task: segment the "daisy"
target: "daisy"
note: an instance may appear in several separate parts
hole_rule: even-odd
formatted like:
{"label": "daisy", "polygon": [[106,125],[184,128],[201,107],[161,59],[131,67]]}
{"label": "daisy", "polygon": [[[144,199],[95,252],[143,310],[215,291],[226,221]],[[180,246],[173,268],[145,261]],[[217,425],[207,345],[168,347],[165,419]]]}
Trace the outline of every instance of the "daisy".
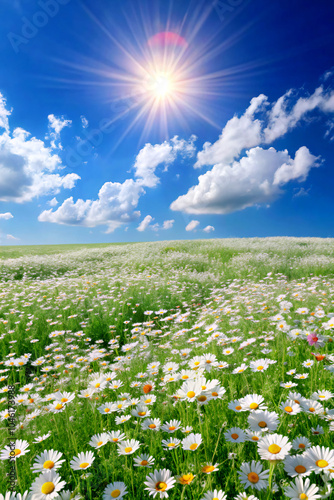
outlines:
{"label": "daisy", "polygon": [[32,496],[34,500],[51,500],[58,497],[61,489],[66,485],[66,481],[62,481],[58,473],[52,470],[49,470],[40,475],[31,485],[31,490]]}
{"label": "daisy", "polygon": [[20,457],[24,455],[30,451],[28,448],[29,447],[29,443],[27,441],[23,440],[15,440],[17,441],[13,442],[13,446],[5,446],[3,450],[1,450],[0,456],[0,460],[7,460],[5,459],[15,460]]}
{"label": "daisy", "polygon": [[256,442],[258,441],[262,438],[263,434],[262,432],[258,431],[245,430],[246,436],[246,441],[251,441]]}
{"label": "daisy", "polygon": [[109,434],[107,433],[100,433],[102,434],[97,434],[93,436],[92,437],[88,444],[96,449],[97,449],[109,442]]}
{"label": "daisy", "polygon": [[263,404],[264,400],[265,399],[261,396],[256,394],[251,394],[239,400],[241,405],[242,405],[243,409],[248,411],[261,410],[266,410],[267,408],[268,407]]}
{"label": "daisy", "polygon": [[141,424],[141,428],[144,430],[148,430],[159,431],[161,426],[161,420],[157,418],[151,419],[153,418],[146,418]]}
{"label": "daisy", "polygon": [[248,417],[248,423],[251,430],[258,431],[269,431],[271,432],[276,430],[279,424],[278,415],[274,412],[256,410],[251,413]]}
{"label": "daisy", "polygon": [[214,387],[208,392],[212,400],[213,399],[221,399],[224,395],[226,393],[226,389],[225,388],[220,386],[221,385],[218,385]]}
{"label": "daisy", "polygon": [[48,432],[48,433],[41,436],[36,437],[33,442],[35,443],[39,443],[44,441],[45,440],[49,437],[51,436],[51,432]]}
{"label": "daisy", "polygon": [[202,442],[202,438],[201,434],[197,433],[197,434],[192,433],[182,440],[182,446],[183,450],[187,450],[194,451],[199,447]]}
{"label": "daisy", "polygon": [[239,493],[235,498],[234,496],[234,500],[259,500],[256,496],[252,495],[249,495],[244,492],[243,493]]}
{"label": "daisy", "polygon": [[218,468],[219,464],[218,463],[214,464],[209,463],[201,467],[201,472],[205,473],[206,474],[210,474],[219,470]]}
{"label": "daisy", "polygon": [[242,406],[240,401],[238,400],[234,400],[228,404],[228,408],[231,410],[236,412],[236,413],[240,412],[245,411]]}
{"label": "daisy", "polygon": [[31,468],[34,473],[39,472],[44,472],[46,469],[51,470],[56,470],[61,467],[61,465],[66,459],[59,460],[62,456],[61,452],[56,451],[52,450],[44,450],[44,452],[38,456],[35,457],[35,462]]}
{"label": "daisy", "polygon": [[152,394],[153,395],[147,396],[142,396],[140,399],[140,403],[146,405],[152,405],[154,404],[156,400],[156,396]]}
{"label": "daisy", "polygon": [[291,448],[291,443],[289,443],[288,438],[284,436],[277,434],[270,434],[261,439],[258,443],[258,452],[262,460],[270,460],[274,461],[279,460],[283,460],[289,452]]}
{"label": "daisy", "polygon": [[165,432],[172,433],[179,429],[181,426],[181,421],[176,420],[172,420],[168,422],[167,422],[161,426],[161,430]]}
{"label": "daisy", "polygon": [[232,373],[234,374],[243,373],[248,367],[249,366],[244,363],[241,364],[241,365],[234,369]]}
{"label": "daisy", "polygon": [[304,451],[311,446],[311,443],[307,438],[303,437],[296,437],[292,442],[292,448],[293,450]]}
{"label": "daisy", "polygon": [[80,452],[78,456],[73,458],[70,462],[70,467],[71,465],[72,470],[84,470],[90,467],[95,459],[93,452],[89,451],[90,452]]}
{"label": "daisy", "polygon": [[138,450],[141,445],[142,444],[138,441],[134,439],[130,439],[124,441],[119,444],[118,445],[118,454],[121,455],[129,455],[134,453],[134,452]]}
{"label": "daisy", "polygon": [[227,497],[225,493],[221,490],[216,490],[216,489],[213,491],[209,491],[205,493],[204,497],[201,498],[201,500],[227,500]]}
{"label": "daisy", "polygon": [[198,396],[202,393],[202,388],[201,384],[199,380],[188,380],[187,382],[183,383],[183,384],[179,390],[178,389],[177,396],[182,400],[186,400],[190,402],[194,402]]}
{"label": "daisy", "polygon": [[126,485],[122,482],[116,482],[108,484],[103,493],[103,495],[102,499],[105,500],[110,500],[111,498],[120,499],[124,497],[127,493],[127,489]]}
{"label": "daisy", "polygon": [[254,372],[262,372],[268,369],[269,365],[268,360],[266,359],[258,359],[260,360],[250,362],[250,369]]}
{"label": "daisy", "polygon": [[168,450],[176,448],[180,445],[181,441],[178,439],[174,438],[170,438],[169,440],[162,440],[162,445],[165,450],[170,449]]}
{"label": "daisy", "polygon": [[324,431],[322,426],[319,425],[315,428],[311,427],[311,431],[313,435],[319,435],[324,434]]}
{"label": "daisy", "polygon": [[269,470],[262,471],[262,464],[253,460],[252,462],[244,462],[241,466],[241,471],[238,471],[239,479],[245,488],[252,487],[258,490],[267,489],[269,485],[268,479],[269,477]]}
{"label": "daisy", "polygon": [[109,441],[112,442],[116,443],[124,440],[125,438],[126,440],[126,435],[120,431],[112,431],[107,433],[109,438]]}
{"label": "daisy", "polygon": [[326,472],[330,469],[334,469],[334,451],[328,448],[317,446],[313,446],[306,451],[303,455],[307,461],[308,465],[310,466],[311,470],[318,474],[322,472]]}
{"label": "daisy", "polygon": [[307,476],[311,473],[311,469],[308,465],[304,455],[298,455],[294,456],[289,456],[285,457],[284,462],[284,469],[290,477],[303,476]]}
{"label": "daisy", "polygon": [[320,490],[316,485],[310,485],[310,481],[307,477],[304,482],[300,476],[295,479],[295,484],[293,483],[288,486],[285,490],[285,495],[292,500],[314,500],[322,497],[316,493]]}
{"label": "daisy", "polygon": [[301,404],[302,408],[305,413],[317,415],[322,414],[324,413],[324,409],[322,405],[317,401],[311,400],[304,400]]}
{"label": "daisy", "polygon": [[74,400],[75,396],[75,394],[74,393],[64,392],[56,392],[54,395],[54,396],[56,400],[61,402],[62,403],[68,403]]}
{"label": "daisy", "polygon": [[226,432],[224,434],[226,441],[231,442],[241,443],[245,442],[246,438],[246,433],[241,429],[237,427],[232,428]]}
{"label": "daisy", "polygon": [[160,495],[160,498],[168,498],[168,494],[167,491],[173,487],[176,481],[174,477],[171,475],[171,471],[167,469],[163,469],[161,470],[156,470],[145,478],[146,480],[144,484],[148,487],[144,489],[149,491],[149,495],[153,495],[153,499],[156,495]]}
{"label": "daisy", "polygon": [[300,405],[291,400],[287,400],[286,402],[282,402],[280,405],[280,409],[282,410],[287,414],[291,415],[295,415],[300,412],[301,412],[301,408]]}
{"label": "daisy", "polygon": [[329,391],[324,390],[322,391],[317,391],[312,394],[310,398],[312,400],[324,401],[329,399],[333,397],[334,395],[334,394]]}
{"label": "daisy", "polygon": [[131,414],[136,417],[143,418],[150,416],[151,412],[151,410],[148,410],[147,406],[145,405],[138,405],[135,409],[131,410]]}
{"label": "daisy", "polygon": [[154,464],[155,460],[155,458],[147,454],[143,454],[136,457],[134,457],[134,466],[139,467],[144,467],[149,468]]}
{"label": "daisy", "polygon": [[297,387],[298,384],[291,382],[281,382],[280,385],[281,387],[289,389],[293,387]]}
{"label": "daisy", "polygon": [[115,420],[116,425],[118,425],[122,424],[126,422],[130,419],[131,419],[131,415],[121,415],[123,416],[116,417]]}

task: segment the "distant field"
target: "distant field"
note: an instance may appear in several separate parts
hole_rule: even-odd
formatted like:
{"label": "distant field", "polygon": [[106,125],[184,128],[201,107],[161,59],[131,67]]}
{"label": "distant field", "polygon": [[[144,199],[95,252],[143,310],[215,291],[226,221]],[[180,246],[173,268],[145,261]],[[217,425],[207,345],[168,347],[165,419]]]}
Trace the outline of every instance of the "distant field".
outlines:
{"label": "distant field", "polygon": [[[306,478],[326,498],[332,498],[331,484],[334,478],[334,393],[334,239],[306,238],[254,238],[119,244],[0,247],[0,491],[4,496],[10,487],[9,473],[15,474],[17,491],[27,500],[131,498],[137,500],[168,497],[173,500],[261,500],[293,498],[314,500],[305,482]],[[9,460],[11,428],[15,461]],[[8,496],[7,500],[21,500],[20,496]],[[300,496],[292,497],[292,486]]]}

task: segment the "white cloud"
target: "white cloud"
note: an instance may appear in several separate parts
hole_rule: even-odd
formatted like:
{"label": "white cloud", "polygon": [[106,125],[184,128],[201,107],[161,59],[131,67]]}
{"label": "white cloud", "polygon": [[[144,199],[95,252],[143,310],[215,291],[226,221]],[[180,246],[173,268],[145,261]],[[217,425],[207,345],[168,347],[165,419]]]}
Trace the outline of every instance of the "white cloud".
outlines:
{"label": "white cloud", "polygon": [[192,220],[185,228],[186,231],[191,231],[195,230],[195,229],[200,223],[200,222],[196,220]]}
{"label": "white cloud", "polygon": [[[280,187],[282,183],[299,176],[304,177],[306,171],[311,167],[310,162],[317,159],[304,147],[299,149],[296,153],[295,160],[291,159],[287,151],[277,151],[272,147],[267,150],[257,147],[247,151],[246,156],[230,165],[217,164],[209,171],[199,177],[198,185],[191,187],[186,195],[181,196],[171,204],[171,209],[196,214],[226,214],[258,204],[271,202],[282,194]],[[280,173],[275,179],[276,171]]]}
{"label": "white cloud", "polygon": [[56,197],[53,198],[47,202],[48,205],[52,207],[56,206],[58,203],[58,199],[57,201]]}
{"label": "white cloud", "polygon": [[243,149],[252,147],[258,145],[261,141],[261,134],[262,122],[258,119],[254,118],[255,113],[264,108],[267,103],[267,97],[262,94],[252,99],[249,106],[243,115],[240,117],[235,116],[227,122],[218,140],[213,144],[209,143],[205,143],[202,151],[198,152],[197,161],[194,166],[196,168],[206,165],[213,165],[217,163],[230,163],[240,154]]}
{"label": "white cloud", "polygon": [[163,222],[162,230],[163,228],[163,230],[167,230],[172,228],[175,221],[176,220],[167,220]]}
{"label": "white cloud", "polygon": [[30,137],[30,133],[19,127],[15,128],[11,134],[8,122],[8,117],[11,112],[5,109],[5,101],[0,93],[0,125],[2,124],[6,130],[0,136],[0,201],[14,202],[21,203],[29,201],[40,196],[59,193],[62,188],[68,189],[72,189],[80,178],[77,174],[72,173],[65,175],[60,175],[57,171],[64,168],[58,155],[52,153],[51,149],[46,147],[43,141],[39,140],[34,137]]}
{"label": "white cloud", "polygon": [[149,226],[151,221],[155,220],[154,219],[152,216],[148,215],[141,221],[141,222],[137,228],[138,231],[142,232],[146,230]]}
{"label": "white cloud", "polygon": [[204,232],[209,233],[215,231],[215,228],[213,226],[209,225],[207,226],[203,229]]}
{"label": "white cloud", "polygon": [[16,237],[10,234],[7,234],[6,237],[8,240],[12,240],[19,241],[19,238]]}
{"label": "white cloud", "polygon": [[136,219],[140,216],[140,212],[133,210],[137,207],[140,195],[145,192],[142,186],[132,179],[126,179],[123,183],[113,182],[106,182],[99,191],[97,200],[89,200],[78,199],[75,203],[73,197],[67,198],[59,208],[53,212],[52,209],[43,211],[37,219],[42,222],[49,222],[66,225],[93,227],[100,225],[108,225],[107,233],[112,232],[123,224],[128,223]]}
{"label": "white cloud", "polygon": [[10,212],[5,212],[7,213],[0,213],[0,219],[7,220],[8,220],[14,217]]}
{"label": "white cloud", "polygon": [[8,118],[11,114],[12,110],[8,110],[6,107],[6,100],[0,91],[0,128],[4,128],[8,133],[9,129],[9,125]]}
{"label": "white cloud", "polygon": [[68,127],[71,126],[72,122],[71,120],[66,120],[63,116],[59,117],[57,117],[53,114],[48,115],[50,133],[50,137],[46,137],[46,139],[51,139],[51,146],[54,150],[55,148],[64,149],[59,141],[57,145],[56,142],[60,137],[60,133],[64,127]]}
{"label": "white cloud", "polygon": [[302,187],[294,193],[293,198],[302,197],[308,196],[311,188],[306,189],[303,187]]}
{"label": "white cloud", "polygon": [[82,115],[80,118],[81,118],[82,126],[83,128],[87,128],[89,124],[89,123],[86,117]]}
{"label": "white cloud", "polygon": [[138,182],[147,187],[154,187],[159,183],[159,179],[155,173],[156,169],[159,165],[164,164],[166,170],[171,163],[174,162],[179,153],[184,157],[190,157],[194,155],[195,151],[194,141],[197,139],[194,135],[190,137],[189,141],[181,140],[176,136],[174,138],[161,144],[153,145],[149,143],[144,146],[138,154],[134,165],[135,173],[135,177],[139,178]]}

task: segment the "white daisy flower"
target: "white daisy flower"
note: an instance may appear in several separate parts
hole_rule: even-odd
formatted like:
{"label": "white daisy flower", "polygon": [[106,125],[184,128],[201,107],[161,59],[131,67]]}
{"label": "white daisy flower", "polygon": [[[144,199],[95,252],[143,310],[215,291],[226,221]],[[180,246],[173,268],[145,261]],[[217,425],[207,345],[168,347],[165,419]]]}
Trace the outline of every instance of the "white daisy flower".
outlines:
{"label": "white daisy flower", "polygon": [[109,441],[115,443],[117,443],[126,439],[126,435],[120,431],[112,431],[107,433],[109,438]]}
{"label": "white daisy flower", "polygon": [[171,475],[171,471],[167,469],[160,470],[156,470],[152,473],[146,476],[146,481],[143,483],[147,486],[144,490],[148,490],[150,497],[152,494],[153,498],[157,495],[160,495],[160,498],[167,498],[168,496],[167,491],[173,487],[176,481],[174,477]]}
{"label": "white daisy flower", "polygon": [[279,460],[283,460],[289,452],[291,448],[291,444],[286,436],[284,436],[277,434],[270,434],[261,439],[258,443],[258,452],[260,456],[263,460],[270,460],[274,461]]}
{"label": "white daisy flower", "polygon": [[90,467],[95,459],[93,452],[89,451],[90,452],[80,452],[78,456],[73,458],[70,462],[70,465],[73,470],[84,470]]}
{"label": "white daisy flower", "polygon": [[266,410],[267,408],[264,403],[264,399],[262,396],[255,394],[250,394],[241,399],[240,400],[240,404],[242,405],[243,409],[249,411],[262,410]]}
{"label": "white daisy flower", "polygon": [[312,471],[313,471],[317,474],[328,471],[330,469],[334,469],[334,450],[323,446],[313,446],[307,450],[304,454],[304,456]]}
{"label": "white daisy flower", "polygon": [[294,477],[299,476],[301,477],[310,475],[311,470],[304,455],[297,455],[295,456],[286,456],[284,460],[284,470],[290,477]]}
{"label": "white daisy flower", "polygon": [[320,490],[316,485],[310,485],[310,481],[307,477],[304,482],[303,479],[299,477],[295,478],[295,483],[291,483],[285,490],[285,495],[292,500],[315,500],[318,498],[322,497],[316,493]]}
{"label": "white daisy flower", "polygon": [[134,457],[134,466],[139,467],[144,467],[149,468],[154,464],[155,460],[156,459],[148,454],[143,454],[136,457]]}
{"label": "white daisy flower", "polygon": [[91,439],[88,444],[96,449],[97,449],[109,442],[109,434],[107,433],[100,433],[102,434],[97,434],[91,437]]}
{"label": "white daisy flower", "polygon": [[23,440],[17,440],[11,445],[5,446],[3,450],[1,450],[0,455],[0,459],[3,460],[10,459],[11,461],[16,459],[24,455],[30,451],[28,448],[29,447],[29,443],[27,441]]}
{"label": "white daisy flower", "polygon": [[227,497],[225,493],[221,490],[219,490],[215,489],[214,491],[210,491],[206,492],[204,496],[200,499],[203,500],[227,500]]}
{"label": "white daisy flower", "polygon": [[192,433],[182,440],[182,446],[183,450],[195,451],[200,445],[202,442],[202,438],[201,434],[197,433],[196,434]]}
{"label": "white daisy flower", "polygon": [[292,448],[293,450],[304,451],[311,446],[311,443],[307,438],[303,437],[296,437],[292,442]]}
{"label": "white daisy flower", "polygon": [[138,441],[134,439],[123,440],[119,445],[118,443],[118,454],[121,455],[128,455],[132,454],[136,451],[138,450],[141,445],[142,444]]}
{"label": "white daisy flower", "polygon": [[39,455],[35,457],[35,462],[31,468],[34,473],[39,472],[43,472],[47,469],[50,470],[56,470],[60,468],[65,459],[59,460],[62,456],[61,452],[56,451],[52,450],[44,450],[44,452]]}
{"label": "white daisy flower", "polygon": [[267,489],[269,485],[268,479],[269,477],[269,470],[262,471],[262,464],[253,460],[252,462],[244,462],[241,466],[241,471],[238,471],[239,479],[245,488],[252,487],[258,490]]}
{"label": "white daisy flower", "polygon": [[53,470],[49,470],[40,475],[32,484],[31,487],[32,498],[35,500],[51,500],[58,497],[61,489],[66,485],[66,481],[61,481],[61,478],[58,473]]}
{"label": "white daisy flower", "polygon": [[279,424],[278,415],[274,412],[256,410],[251,413],[248,417],[248,423],[251,430],[264,432],[269,430],[271,432],[276,430]]}
{"label": "white daisy flower", "polygon": [[247,437],[246,433],[240,428],[238,427],[234,427],[225,432],[224,434],[226,441],[231,442],[241,443],[245,442],[245,441]]}
{"label": "white daisy flower", "polygon": [[108,484],[103,493],[102,499],[105,500],[116,499],[120,499],[124,497],[127,493],[127,488],[124,482],[115,482],[113,483]]}
{"label": "white daisy flower", "polygon": [[162,440],[162,445],[164,449],[166,449],[170,450],[176,448],[180,445],[181,441],[179,439],[173,438],[168,439],[170,440]]}
{"label": "white daisy flower", "polygon": [[280,405],[280,409],[289,415],[295,415],[301,412],[301,406],[293,401],[294,400],[287,400],[286,402],[282,402]]}

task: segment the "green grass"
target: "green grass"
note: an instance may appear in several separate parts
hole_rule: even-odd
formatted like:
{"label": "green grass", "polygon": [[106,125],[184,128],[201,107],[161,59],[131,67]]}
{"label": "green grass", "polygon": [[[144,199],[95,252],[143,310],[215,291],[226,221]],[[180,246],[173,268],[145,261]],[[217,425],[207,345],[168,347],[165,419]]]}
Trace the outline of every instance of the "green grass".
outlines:
{"label": "green grass", "polygon": [[[334,271],[333,240],[313,238],[254,238],[248,239],[177,241],[120,245],[67,245],[1,248],[0,368],[1,412],[7,409],[6,385],[14,384],[17,397],[22,395],[20,388],[29,383],[35,384],[28,396],[40,395],[45,400],[17,405],[15,438],[27,440],[30,451],[16,460],[18,483],[16,489],[22,493],[29,488],[38,475],[30,470],[39,454],[52,449],[61,452],[65,461],[58,471],[72,495],[89,500],[100,500],[105,487],[113,481],[123,481],[129,490],[125,498],[141,500],[149,497],[144,484],[146,474],[166,467],[174,475],[192,473],[196,476],[189,486],[176,485],[167,492],[171,500],[201,500],[209,490],[224,490],[229,500],[246,491],[261,500],[289,498],[284,495],[285,487],[295,481],[285,471],[282,461],[271,472],[274,491],[267,487],[260,491],[242,486],[238,475],[242,462],[261,461],[264,470],[269,469],[269,461],[260,459],[256,442],[229,443],[224,434],[233,427],[248,429],[248,411],[237,413],[228,408],[228,403],[251,394],[262,395],[269,411],[278,414],[279,424],[275,432],[291,440],[303,435],[313,444],[333,448],[329,431],[332,415],[300,413],[295,416],[285,414],[280,408],[290,392],[280,384],[290,381],[298,384],[292,390],[307,398],[317,390],[333,390],[333,372],[323,368],[333,365],[333,329],[325,329],[330,314],[334,313]],[[132,399],[144,396],[143,383],[154,381],[156,402],[146,408],[163,423],[175,419],[202,435],[202,444],[194,451],[162,449],[162,440],[174,437],[182,441],[185,436],[180,429],[171,434],[161,431],[145,431],[140,427],[143,419],[134,417],[118,426],[114,416],[130,415],[134,405],[119,413],[101,414],[97,408],[104,402],[119,401],[119,394],[128,393]],[[174,399],[184,380],[163,382],[165,365],[171,361],[179,364],[176,374],[189,367],[194,357],[215,354],[219,366],[204,365],[206,381],[215,380],[226,391],[221,399],[213,399],[202,405]],[[126,457],[118,455],[116,444],[110,442],[96,450],[88,444],[93,434],[121,430],[130,439],[138,440],[141,446],[137,452]],[[87,388],[94,373],[102,375],[114,370],[122,385],[117,391],[107,386],[87,399],[78,398],[78,392]],[[57,391],[74,393],[76,397],[57,414],[45,410],[50,404],[45,397]],[[317,350],[327,355],[325,360],[317,362],[305,337],[315,327],[327,342]],[[93,451],[95,459],[88,472],[71,470],[71,458],[84,451]],[[282,332],[273,318],[280,312],[279,295],[292,304],[282,315],[288,326]],[[1,460],[0,494],[9,489],[9,460]],[[134,467],[134,457],[146,452],[156,459],[153,468]],[[263,372],[251,372],[250,363],[263,358],[275,361]],[[1,421],[0,449],[8,443],[8,420]],[[219,463],[219,470],[207,476],[200,470],[209,462]],[[26,365],[11,366],[8,361],[28,355]],[[323,487],[323,476],[311,472],[311,483]],[[209,324],[225,337],[210,340]],[[34,438],[51,431],[50,437],[41,443],[33,443]],[[299,328],[304,336],[291,338],[286,331]],[[149,373],[148,367],[153,361],[161,364],[156,373]],[[299,380],[287,374],[291,369],[308,377]],[[249,367],[242,373],[233,373],[243,362]],[[328,410],[333,409],[333,398],[322,404]],[[315,361],[310,368],[303,367],[303,362],[311,358]],[[325,433],[316,435],[311,431],[321,425]],[[187,357],[179,354],[185,348],[192,349]],[[296,312],[301,307],[309,309],[307,315]],[[234,348],[232,355],[224,354],[224,349]],[[34,366],[34,361],[43,357],[43,364]],[[139,388],[131,385],[136,381],[141,382]],[[248,346],[241,343],[255,338]],[[325,316],[313,314],[321,309]],[[115,349],[108,343],[117,340]],[[136,377],[140,373],[147,374],[143,379]],[[121,350],[130,343],[130,351]],[[229,366],[218,368],[223,361]]]}

